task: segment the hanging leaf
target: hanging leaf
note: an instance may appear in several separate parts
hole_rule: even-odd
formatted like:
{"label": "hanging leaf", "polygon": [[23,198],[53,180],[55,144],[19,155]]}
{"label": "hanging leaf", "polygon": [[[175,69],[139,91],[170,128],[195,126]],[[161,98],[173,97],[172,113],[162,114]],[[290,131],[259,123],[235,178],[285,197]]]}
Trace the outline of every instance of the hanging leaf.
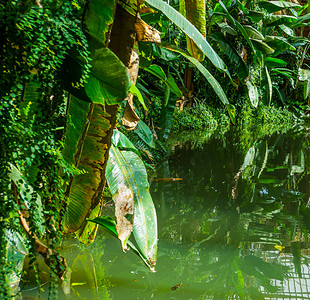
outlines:
{"label": "hanging leaf", "polygon": [[267,57],[266,56],[265,61],[266,66],[271,67],[285,67],[287,64],[287,62],[281,59],[279,59],[271,57]]}
{"label": "hanging leaf", "polygon": [[167,74],[167,82],[166,80],[167,85],[175,95],[179,98],[181,98],[183,95],[181,91],[177,85],[173,77],[170,73],[169,71]]}
{"label": "hanging leaf", "polygon": [[106,170],[106,176],[114,201],[118,193],[119,186],[124,185],[132,191],[134,198],[134,208],[133,233],[136,241],[144,257],[149,261],[151,265],[155,265],[157,253],[157,222],[155,208],[150,194],[145,167],[140,157],[131,151],[122,151],[112,145],[110,151],[109,159]]}
{"label": "hanging leaf", "polygon": [[92,60],[92,65],[91,74],[88,81],[85,85],[85,91],[87,95],[91,100],[94,103],[102,104],[106,103],[109,105],[117,104],[123,101],[127,97],[128,93],[131,83],[129,75],[127,69],[115,54],[109,49],[104,47],[96,50],[94,52],[91,56]]}
{"label": "hanging leaf", "polygon": [[92,36],[94,40],[99,41],[104,45],[106,38],[106,34],[113,23],[114,12],[116,1],[104,0],[97,0],[95,1],[90,1],[87,6],[85,13],[84,21],[87,28],[87,32]]}
{"label": "hanging leaf", "polygon": [[138,88],[132,83],[131,84],[131,88],[130,86],[129,92],[134,95],[137,96],[137,97],[139,101],[142,105],[143,107],[146,111],[148,110],[146,106],[143,98]]}
{"label": "hanging leaf", "polygon": [[239,54],[231,45],[227,43],[227,39],[223,34],[219,32],[216,32],[210,37],[214,40],[218,42],[221,49],[229,58],[229,59],[237,64],[237,73],[240,79],[243,80],[248,77],[249,71],[247,65]]}
{"label": "hanging leaf", "polygon": [[[112,129],[111,122],[115,122],[115,119],[106,111],[104,107],[98,104],[87,103],[76,98],[72,97],[69,102],[68,111],[68,120],[65,135],[64,148],[63,153],[64,157],[69,164],[73,165],[79,170],[77,175],[73,176],[66,189],[66,194],[68,198],[63,219],[63,224],[65,232],[73,232],[80,228],[85,220],[89,215],[92,209],[96,207],[102,200],[102,194],[105,181],[105,176],[104,171],[108,153],[109,146],[111,142],[108,133]],[[109,109],[117,109],[110,107]]]}
{"label": "hanging leaf", "polygon": [[252,84],[250,80],[248,80],[246,84],[248,88],[249,97],[252,104],[255,108],[258,106],[259,100],[259,96],[258,92],[257,87]]}
{"label": "hanging leaf", "polygon": [[270,54],[274,53],[274,49],[273,49],[264,42],[263,42],[260,40],[251,39],[252,42],[256,50],[261,51],[263,55],[264,54]]}
{"label": "hanging leaf", "polygon": [[[171,127],[177,99],[176,95],[166,92],[165,94],[167,98],[167,104],[163,106],[161,110],[160,123],[160,128],[162,128],[160,132],[160,138],[164,139],[164,140],[168,139]],[[166,88],[169,89],[169,87]]]}
{"label": "hanging leaf", "polygon": [[295,3],[284,1],[260,1],[262,2],[258,2],[258,6],[264,9],[269,13],[271,13],[287,9],[292,8],[298,8],[302,6],[300,5]]}
{"label": "hanging leaf", "polygon": [[210,60],[217,68],[229,74],[227,68],[222,60],[206,40],[204,36],[200,33],[198,29],[194,26],[185,18],[172,7],[168,4],[161,0],[146,0],[146,2],[157,9],[161,11],[174,23],[194,41],[201,50]]}
{"label": "hanging leaf", "polygon": [[[195,65],[202,74],[207,80],[210,84],[213,89],[227,109],[231,119],[234,124],[235,120],[233,111],[234,111],[232,104],[231,106],[222,88],[218,82],[209,72],[201,63],[194,58],[192,57],[182,50],[174,46],[167,44],[161,44],[161,46],[170,50],[181,54],[182,55]],[[230,105],[229,107],[228,109],[228,105]]]}
{"label": "hanging leaf", "polygon": [[172,76],[168,72],[168,77],[159,65],[152,65],[147,68],[144,68],[145,71],[147,71],[163,81],[171,90],[173,92],[180,98],[181,98],[183,94],[182,93],[180,89],[179,89]]}
{"label": "hanging leaf", "polygon": [[152,148],[155,148],[155,143],[153,134],[149,127],[141,120],[140,119],[135,129],[135,131],[140,138],[148,145]]}
{"label": "hanging leaf", "polygon": [[148,68],[144,68],[144,70],[152,74],[165,82],[167,78],[165,73],[160,66],[156,65],[152,64],[154,65],[150,65]]}
{"label": "hanging leaf", "polygon": [[[16,186],[20,196],[27,209],[36,210],[33,212],[33,216],[35,224],[41,234],[43,235],[45,231],[45,220],[43,210],[43,206],[40,195],[34,192],[33,187],[28,184],[23,175],[14,165],[10,164],[9,178],[13,181]],[[30,205],[31,201],[34,201],[36,205]],[[33,196],[35,196],[35,201],[33,200]]]}
{"label": "hanging leaf", "polygon": [[263,40],[264,40],[264,36],[256,29],[253,27],[249,25],[243,25],[243,27],[245,30],[250,39]]}
{"label": "hanging leaf", "polygon": [[265,65],[265,73],[267,81],[267,88],[266,86],[267,92],[267,102],[269,106],[270,106],[272,98],[272,84],[270,75],[267,67]]}
{"label": "hanging leaf", "polygon": [[[117,238],[118,238],[118,234],[116,228],[116,224],[114,220],[114,219],[109,216],[101,216],[91,220],[88,220],[97,224],[100,225],[113,236]],[[131,243],[128,239],[127,244],[143,261],[150,269],[152,272],[156,272],[155,271],[154,267],[152,267],[143,254],[139,248],[138,248],[132,243]]]}
{"label": "hanging leaf", "polygon": [[112,142],[114,146],[121,149],[122,150],[130,150],[134,152],[138,155],[140,154],[132,142],[128,139],[126,135],[123,134],[123,133],[116,129],[114,129],[113,132],[112,138]]}

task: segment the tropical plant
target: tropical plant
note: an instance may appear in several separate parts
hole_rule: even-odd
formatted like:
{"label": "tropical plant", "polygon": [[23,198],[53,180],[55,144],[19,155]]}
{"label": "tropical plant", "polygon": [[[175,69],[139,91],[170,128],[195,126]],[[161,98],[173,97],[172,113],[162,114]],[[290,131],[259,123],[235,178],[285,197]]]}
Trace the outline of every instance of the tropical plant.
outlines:
{"label": "tropical plant", "polygon": [[[26,6],[19,1],[11,1],[0,6],[1,15],[7,14],[8,18],[1,18],[2,61],[1,98],[1,152],[4,158],[1,162],[1,191],[4,201],[1,205],[2,216],[1,239],[6,242],[1,243],[1,297],[13,297],[8,276],[12,267],[8,259],[9,232],[20,233],[30,257],[30,265],[36,270],[35,258],[36,252],[40,252],[51,269],[51,296],[55,296],[56,276],[63,278],[67,263],[57,252],[63,233],[74,232],[82,243],[90,243],[94,240],[98,225],[90,220],[98,220],[102,210],[104,185],[107,179],[116,203],[117,235],[122,241],[122,247],[126,250],[128,237],[133,229],[137,246],[130,246],[137,250],[148,265],[152,267],[156,264],[157,235],[156,216],[148,188],[145,169],[136,150],[123,136],[112,145],[111,140],[119,106],[127,97],[129,92],[136,95],[146,110],[143,99],[135,84],[137,72],[133,72],[136,41],[159,42],[159,33],[140,20],[138,13],[141,9],[141,3],[135,2],[100,0],[70,2],[45,0],[41,1],[27,1]],[[195,42],[218,69],[229,74],[223,62],[205,39],[194,26],[170,6],[163,2],[150,0],[149,4],[161,10]],[[181,93],[170,73],[164,74],[157,66],[149,66],[147,70],[164,81],[166,87],[180,97]],[[164,44],[166,55],[174,55],[167,48],[182,54],[200,68],[210,82],[216,82],[209,73],[196,60],[180,50]],[[233,110],[221,88],[217,86],[217,93],[232,114]],[[130,201],[125,206],[119,205],[117,200],[123,192]],[[132,99],[128,98],[127,114],[134,114]],[[141,137],[146,130],[141,120],[138,132]],[[134,209],[133,222],[125,218]],[[152,146],[152,141],[144,138],[145,142]],[[109,151],[111,156],[107,170]],[[131,163],[138,167],[132,169]],[[119,177],[114,177],[116,170]],[[138,33],[135,38],[132,32]]]}
{"label": "tropical plant", "polygon": [[[215,6],[211,18],[211,24],[217,25],[220,30],[217,30],[210,36],[219,46],[223,53],[237,66],[236,71],[240,81],[247,86],[249,97],[253,106],[256,108],[261,98],[265,104],[270,106],[274,89],[277,93],[278,99],[284,104],[288,103],[288,97],[289,93],[286,88],[296,89],[298,82],[298,69],[303,62],[303,58],[299,61],[296,59],[298,55],[298,49],[302,48],[306,52],[308,48],[308,39],[303,37],[295,28],[303,27],[308,19],[309,15],[301,15],[305,8],[298,4],[282,1],[263,1],[256,3],[255,11],[252,9],[255,4],[248,1],[244,4],[238,1],[234,3],[227,1],[220,1]],[[307,80],[305,76],[301,76],[302,80],[305,81],[305,97],[307,94]],[[241,46],[235,43],[241,39]]]}

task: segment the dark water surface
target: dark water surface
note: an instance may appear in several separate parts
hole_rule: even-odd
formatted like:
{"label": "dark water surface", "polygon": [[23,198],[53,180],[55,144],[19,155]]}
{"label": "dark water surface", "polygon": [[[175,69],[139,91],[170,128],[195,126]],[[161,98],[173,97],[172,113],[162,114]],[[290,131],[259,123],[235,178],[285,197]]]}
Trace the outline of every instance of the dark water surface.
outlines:
{"label": "dark water surface", "polygon": [[[66,295],[61,288],[58,295],[62,299],[209,299],[310,299],[310,140],[309,131],[297,134],[274,135],[270,138],[253,142],[235,134],[222,139],[214,139],[194,150],[190,143],[183,145],[175,145],[170,159],[161,164],[157,170],[157,179],[168,178],[177,178],[183,180],[151,180],[151,193],[157,210],[159,237],[158,259],[155,273],[151,273],[133,253],[122,253],[119,242],[100,231],[97,240],[90,246],[84,247],[71,239],[64,242],[64,253],[72,270],[71,277],[71,293]],[[34,286],[25,285],[23,294],[26,299],[30,299],[39,292]],[[70,283],[64,289],[69,293]],[[41,292],[42,298],[47,296],[46,292]]]}

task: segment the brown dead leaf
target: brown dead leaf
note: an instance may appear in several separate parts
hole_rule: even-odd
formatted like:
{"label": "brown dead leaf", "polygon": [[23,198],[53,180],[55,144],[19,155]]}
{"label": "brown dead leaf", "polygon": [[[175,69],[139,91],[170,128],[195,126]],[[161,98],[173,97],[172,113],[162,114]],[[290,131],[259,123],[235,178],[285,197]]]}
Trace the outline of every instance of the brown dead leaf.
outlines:
{"label": "brown dead leaf", "polygon": [[146,23],[139,17],[138,17],[135,24],[135,29],[137,36],[137,41],[160,43],[161,43],[160,32]]}
{"label": "brown dead leaf", "polygon": [[118,233],[118,237],[121,242],[122,248],[123,251],[128,250],[126,243],[132,231],[133,227],[132,223],[128,220],[125,216],[129,214],[133,214],[134,210],[134,199],[132,191],[124,184],[120,184],[118,188],[118,193],[115,200],[115,214],[117,223],[116,228]]}
{"label": "brown dead leaf", "polygon": [[[140,119],[139,117],[134,110],[133,104],[131,102],[133,101],[127,101],[124,111],[123,117],[122,119],[122,123],[126,128],[128,130],[132,130],[136,128],[137,124]],[[132,96],[131,94],[130,96]]]}

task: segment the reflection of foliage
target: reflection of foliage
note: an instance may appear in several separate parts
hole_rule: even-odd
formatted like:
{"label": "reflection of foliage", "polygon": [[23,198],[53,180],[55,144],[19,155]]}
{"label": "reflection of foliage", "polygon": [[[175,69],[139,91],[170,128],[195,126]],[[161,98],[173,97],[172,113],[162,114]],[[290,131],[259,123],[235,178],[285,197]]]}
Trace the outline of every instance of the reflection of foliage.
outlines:
{"label": "reflection of foliage", "polygon": [[185,145],[180,151],[176,146],[173,154],[176,158],[169,166],[172,172],[166,169],[161,172],[167,177],[178,177],[184,180],[173,183],[156,182],[154,195],[163,195],[164,190],[166,201],[159,204],[159,211],[164,211],[169,206],[172,213],[162,219],[161,236],[181,245],[188,245],[189,251],[184,249],[185,255],[173,256],[178,262],[174,270],[188,276],[190,284],[196,284],[205,290],[206,295],[215,299],[226,299],[236,293],[241,299],[264,299],[266,293],[271,294],[280,291],[275,284],[288,280],[286,276],[290,270],[281,264],[282,255],[292,254],[292,264],[298,277],[302,276],[302,265],[305,261],[302,255],[303,249],[308,248],[307,231],[310,225],[309,211],[305,202],[305,192],[309,193],[309,184],[306,180],[309,176],[309,143],[303,134],[295,134],[293,139],[290,135],[284,136],[273,136],[267,141],[258,141],[245,152],[235,139],[211,140],[204,149],[193,150]]}

